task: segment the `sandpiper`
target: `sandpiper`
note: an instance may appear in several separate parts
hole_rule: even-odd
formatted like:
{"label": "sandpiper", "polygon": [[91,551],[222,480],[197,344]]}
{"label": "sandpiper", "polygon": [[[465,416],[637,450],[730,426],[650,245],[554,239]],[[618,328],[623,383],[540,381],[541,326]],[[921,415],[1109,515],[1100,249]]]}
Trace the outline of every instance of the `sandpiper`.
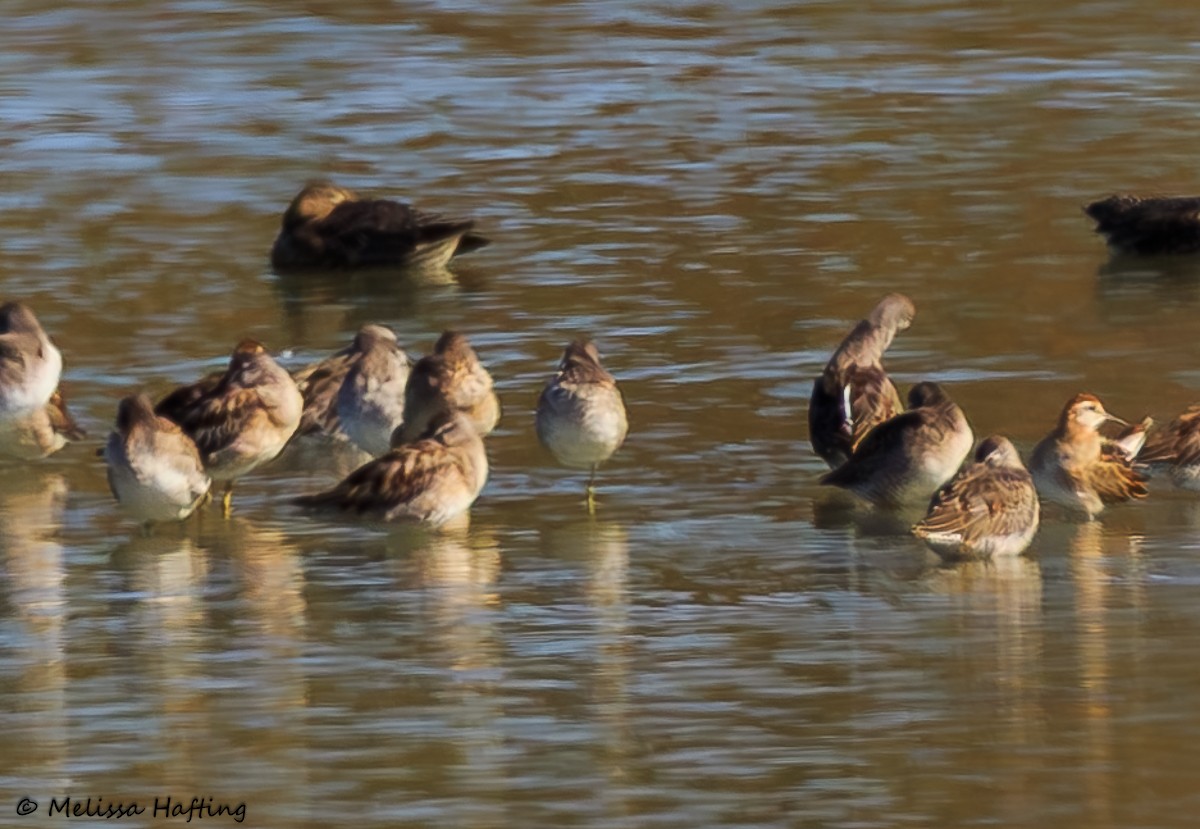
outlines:
{"label": "sandpiper", "polygon": [[58,387],[63,366],[61,353],[50,339],[31,310],[21,303],[9,302],[0,307],[0,422],[25,417],[45,408]]}
{"label": "sandpiper", "polygon": [[158,403],[155,412],[177,423],[196,443],[207,472],[214,481],[224,482],[222,505],[225,516],[229,515],[234,481],[277,456],[297,429],[303,409],[303,398],[291,377],[267,352],[261,343],[248,339],[242,341],[234,351],[227,369],[215,384],[209,378],[178,388]]}
{"label": "sandpiper", "polygon": [[397,344],[394,338],[376,337],[364,348],[361,356],[347,372],[338,392],[336,400],[337,415],[343,430],[353,443],[372,456],[380,456],[391,448],[391,435],[403,420],[406,384],[411,370],[411,362],[406,354]]}
{"label": "sandpiper", "polygon": [[412,442],[426,432],[431,418],[443,410],[460,411],[466,414],[480,436],[486,436],[496,427],[501,413],[499,401],[494,391],[492,377],[482,365],[465,336],[453,331],[445,331],[435,345],[433,354],[422,357],[413,367],[406,385],[404,408],[404,421],[400,428],[399,441]]}
{"label": "sandpiper", "polygon": [[865,320],[860,321],[841,343],[814,384],[808,412],[810,439],[815,451],[833,468],[845,463],[864,436],[875,426],[899,414],[903,407],[898,391],[882,366],[882,357],[898,331],[908,328],[915,315],[915,306],[909,298],[894,292],[884,297]]}
{"label": "sandpiper", "polygon": [[465,512],[476,499],[488,477],[488,462],[482,441],[465,413],[441,411],[430,418],[428,431],[414,443],[399,443],[387,453],[366,463],[329,491],[294,499],[302,507],[330,510],[383,521],[411,520],[440,525]]}
{"label": "sandpiper", "polygon": [[962,411],[935,382],[922,382],[912,388],[908,396],[909,410],[897,415],[873,428],[860,442],[846,462],[821,478],[820,483],[842,487],[877,505],[897,506],[925,501],[954,475],[970,451],[973,441],[972,431]]}
{"label": "sandpiper", "polygon": [[287,208],[271,254],[272,266],[278,270],[347,268],[381,266],[442,268],[454,256],[475,250],[489,244],[489,239],[472,232],[474,221],[449,219],[436,214],[425,213],[401,202],[384,199],[362,199],[352,191],[327,182],[317,182],[305,186]]}
{"label": "sandpiper", "polygon": [[380,341],[396,343],[396,335],[390,328],[377,324],[368,324],[361,327],[350,345],[319,361],[313,363],[293,373],[293,377],[304,399],[304,409],[297,435],[323,435],[343,440],[348,439],[338,416],[338,394],[344,380],[353,366]]}
{"label": "sandpiper", "polygon": [[153,403],[147,395],[140,394],[123,398],[118,405],[116,422],[103,453],[107,464],[107,477],[113,496],[130,514],[145,525],[186,519],[208,495],[211,483],[195,443],[177,424],[155,413]]}
{"label": "sandpiper", "polygon": [[1151,434],[1142,449],[1136,455],[1136,460],[1148,466],[1153,473],[1166,472],[1175,485],[1185,490],[1200,491],[1200,405],[1192,405],[1164,427]]}
{"label": "sandpiper", "polygon": [[615,379],[602,365],[598,350],[592,342],[576,341],[566,346],[557,374],[547,382],[538,401],[535,418],[536,431],[540,442],[566,467],[590,469],[586,492],[589,510],[594,510],[594,483],[598,465],[609,458],[623,442],[629,428],[623,398]]}
{"label": "sandpiper", "polygon": [[1109,421],[1129,425],[1123,420],[1107,412],[1098,398],[1092,394],[1080,393],[1073,397],[1063,409],[1056,428],[1035,447],[1029,467],[1040,496],[1046,500],[1085,514],[1090,519],[1100,513],[1106,505],[1143,497],[1147,494],[1144,475],[1132,462],[1146,438],[1147,421],[1135,426],[1116,441],[1100,435],[1099,426]]}
{"label": "sandpiper", "polygon": [[1142,197],[1120,193],[1089,204],[1083,208],[1085,213],[1097,222],[1096,232],[1105,236],[1109,246],[1118,253],[1140,255],[1186,254],[1200,251],[1200,197]]}
{"label": "sandpiper", "polygon": [[1039,501],[1035,486],[1016,449],[1008,438],[996,435],[983,440],[976,449],[973,463],[966,464],[954,478],[934,495],[925,518],[913,527],[913,532],[942,556],[949,558],[1020,554],[1028,547],[1037,531],[1039,522]]}

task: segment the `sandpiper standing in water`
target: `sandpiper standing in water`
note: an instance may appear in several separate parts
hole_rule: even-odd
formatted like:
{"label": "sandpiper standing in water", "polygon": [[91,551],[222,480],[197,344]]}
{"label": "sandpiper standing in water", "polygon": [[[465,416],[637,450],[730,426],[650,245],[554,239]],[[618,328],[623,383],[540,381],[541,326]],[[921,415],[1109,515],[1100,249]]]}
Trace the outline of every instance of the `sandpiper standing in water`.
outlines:
{"label": "sandpiper standing in water", "polygon": [[223,514],[229,516],[234,481],[277,456],[297,429],[303,409],[303,399],[293,379],[267,352],[263,345],[253,340],[243,340],[233,352],[227,369],[214,384],[210,378],[178,388],[158,403],[155,412],[177,423],[196,444],[210,478],[225,483],[222,501]]}
{"label": "sandpiper standing in water", "polygon": [[810,437],[814,450],[833,468],[844,463],[871,428],[899,414],[903,407],[898,391],[882,366],[882,357],[898,331],[907,329],[915,316],[915,306],[907,296],[895,292],[884,297],[865,320],[860,321],[841,343],[814,384],[808,414]]}
{"label": "sandpiper standing in water", "polygon": [[863,438],[847,461],[821,478],[820,483],[845,488],[876,505],[898,506],[926,501],[955,474],[973,446],[973,433],[962,411],[937,383],[923,382],[913,387],[908,394],[909,409],[876,426]]}
{"label": "sandpiper standing in water", "polygon": [[403,421],[406,386],[411,368],[411,361],[394,339],[379,337],[366,344],[361,356],[346,374],[338,392],[336,402],[337,415],[343,431],[362,450],[376,457],[390,450],[392,434]]}
{"label": "sandpiper standing in water", "polygon": [[442,525],[468,510],[487,481],[488,463],[482,440],[465,414],[443,410],[429,417],[426,435],[411,443],[397,443],[390,451],[358,468],[333,488],[324,492],[294,499],[302,507],[332,511],[384,521],[417,521],[434,525]]}
{"label": "sandpiper standing in water", "polygon": [[0,307],[0,452],[23,459],[39,459],[61,449],[68,440],[81,440],[85,434],[68,412],[59,385],[63,365],[61,353],[46,333],[31,310],[21,303],[9,302]]}
{"label": "sandpiper standing in water", "polygon": [[304,400],[304,409],[297,435],[323,435],[337,439],[348,440],[338,416],[338,396],[342,383],[349,372],[376,343],[382,340],[397,343],[396,335],[390,328],[377,324],[367,324],[360,328],[350,345],[321,360],[308,365],[292,374]]}
{"label": "sandpiper standing in water", "polygon": [[270,257],[275,270],[320,269],[368,267],[444,267],[452,257],[489,245],[489,239],[473,232],[473,220],[448,219],[437,214],[425,213],[396,200],[359,198],[353,191],[325,182],[306,185],[295,197],[285,212]]}
{"label": "sandpiper standing in water", "polygon": [[428,430],[431,418],[444,411],[458,411],[465,414],[481,437],[490,433],[498,423],[501,413],[499,401],[495,393],[492,378],[463,334],[447,330],[436,342],[433,353],[418,360],[411,372],[406,385],[404,407],[404,421],[400,430],[399,440],[406,443],[416,440]]}
{"label": "sandpiper standing in water", "polygon": [[602,366],[598,350],[592,342],[576,341],[566,346],[557,374],[548,381],[538,401],[535,418],[536,431],[540,442],[566,467],[590,469],[586,492],[589,512],[594,512],[594,481],[599,464],[609,458],[622,445],[628,430],[627,416],[622,395],[613,376]]}
{"label": "sandpiper standing in water", "polygon": [[1147,493],[1144,474],[1132,462],[1145,440],[1147,422],[1133,428],[1118,440],[1109,439],[1100,434],[1099,427],[1109,421],[1129,426],[1125,421],[1107,412],[1098,398],[1092,394],[1080,393],[1068,401],[1061,414],[1056,428],[1035,447],[1031,458],[1030,469],[1040,496],[1046,500],[1085,514],[1090,520],[1102,511],[1106,505],[1144,497]]}
{"label": "sandpiper standing in water", "polygon": [[912,528],[914,533],[945,558],[976,557],[1019,554],[1028,547],[1037,531],[1039,522],[1039,500],[1032,478],[1010,440],[1002,436],[991,436],[980,443],[975,452],[974,462],[964,466],[954,478],[934,495],[926,516]]}
{"label": "sandpiper standing in water", "polygon": [[140,394],[124,398],[119,403],[114,431],[110,435],[103,453],[107,464],[107,477],[113,495],[128,512],[147,527],[153,523],[183,520],[190,516],[208,495],[212,484],[195,443],[178,425],[164,417],[155,414],[153,404],[148,396]]}
{"label": "sandpiper standing in water", "polygon": [[1113,195],[1084,206],[1084,212],[1097,222],[1096,232],[1104,235],[1110,248],[1117,253],[1144,256],[1174,254],[1187,254],[1200,252],[1200,197],[1142,197],[1125,194]]}

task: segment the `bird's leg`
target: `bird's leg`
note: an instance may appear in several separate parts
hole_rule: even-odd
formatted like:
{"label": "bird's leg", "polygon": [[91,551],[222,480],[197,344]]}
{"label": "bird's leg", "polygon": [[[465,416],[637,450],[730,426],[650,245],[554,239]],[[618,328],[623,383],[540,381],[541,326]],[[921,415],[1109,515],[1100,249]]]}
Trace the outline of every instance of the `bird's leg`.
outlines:
{"label": "bird's leg", "polygon": [[228,519],[231,515],[231,509],[233,485],[233,481],[229,480],[225,484],[221,502],[223,518]]}
{"label": "bird's leg", "polygon": [[597,465],[593,464],[591,470],[586,489],[586,499],[589,515],[594,516],[596,508],[595,501],[595,488],[594,484],[597,470]]}

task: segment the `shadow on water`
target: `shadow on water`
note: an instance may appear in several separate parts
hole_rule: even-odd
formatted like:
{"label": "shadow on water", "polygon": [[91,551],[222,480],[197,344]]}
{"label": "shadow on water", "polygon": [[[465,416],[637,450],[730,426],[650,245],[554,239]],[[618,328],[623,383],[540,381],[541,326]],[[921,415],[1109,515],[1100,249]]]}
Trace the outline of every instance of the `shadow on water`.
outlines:
{"label": "shadow on water", "polygon": [[340,328],[353,331],[363,324],[383,320],[417,319],[428,312],[431,306],[446,299],[482,289],[486,282],[484,272],[477,268],[456,266],[454,270],[443,267],[409,268],[400,269],[388,268],[348,271],[314,271],[284,272],[276,275],[275,286],[280,298],[284,327],[292,341],[300,343],[313,341],[313,314],[328,313],[329,309],[341,309]]}
{"label": "shadow on water", "polygon": [[1102,314],[1107,321],[1113,322],[1143,318],[1153,314],[1165,304],[1196,305],[1200,300],[1200,256],[1185,255],[1146,257],[1114,255],[1097,268],[1096,288]]}

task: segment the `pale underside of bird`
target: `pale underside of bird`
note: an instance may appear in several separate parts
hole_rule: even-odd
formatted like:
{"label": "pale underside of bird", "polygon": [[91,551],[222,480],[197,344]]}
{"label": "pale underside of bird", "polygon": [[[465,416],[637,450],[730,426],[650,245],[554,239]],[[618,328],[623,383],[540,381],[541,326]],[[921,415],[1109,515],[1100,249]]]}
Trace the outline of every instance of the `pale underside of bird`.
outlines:
{"label": "pale underside of bird", "polygon": [[596,346],[592,342],[576,341],[566,347],[557,373],[546,383],[537,405],[535,415],[535,429],[540,442],[564,466],[591,470],[586,491],[589,509],[594,510],[594,483],[598,466],[614,454],[624,441],[628,431],[628,420],[623,398],[615,379],[603,366]]}
{"label": "pale underside of bird", "polygon": [[184,520],[208,497],[211,483],[195,444],[176,423],[154,413],[153,404],[144,394],[124,398],[119,405],[115,429],[110,435],[104,450],[109,484],[115,498],[134,518],[146,524]]}

